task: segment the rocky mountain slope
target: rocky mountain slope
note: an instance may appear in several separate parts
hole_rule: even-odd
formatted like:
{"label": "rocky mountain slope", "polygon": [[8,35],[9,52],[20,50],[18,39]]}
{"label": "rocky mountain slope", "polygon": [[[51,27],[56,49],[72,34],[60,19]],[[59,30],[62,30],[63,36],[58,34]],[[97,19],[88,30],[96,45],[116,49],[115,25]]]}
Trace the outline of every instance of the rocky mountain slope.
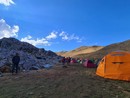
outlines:
{"label": "rocky mountain slope", "polygon": [[58,57],[54,52],[50,51],[47,51],[43,49],[40,49],[28,43],[24,42],[22,42],[14,38],[2,38],[4,39],[0,39],[0,67],[7,65],[10,66],[12,65],[12,57],[17,53],[19,53],[20,57],[20,64],[19,64],[22,69],[24,69],[28,70],[32,68],[33,67],[37,68],[38,69],[44,67],[45,64],[48,64],[53,65],[58,62],[59,55]]}
{"label": "rocky mountain slope", "polygon": [[57,52],[56,54],[59,55],[67,57],[74,57],[81,54],[91,53],[99,50],[103,48],[102,46],[84,46],[80,47],[71,51],[66,52],[68,51]]}

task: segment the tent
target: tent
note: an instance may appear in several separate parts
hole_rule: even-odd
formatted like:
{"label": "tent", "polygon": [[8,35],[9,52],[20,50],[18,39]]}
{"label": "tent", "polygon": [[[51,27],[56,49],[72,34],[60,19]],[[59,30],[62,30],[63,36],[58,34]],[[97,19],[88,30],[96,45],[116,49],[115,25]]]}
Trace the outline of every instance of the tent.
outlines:
{"label": "tent", "polygon": [[112,52],[105,56],[103,58],[100,62],[97,68],[96,73],[98,75],[102,77],[107,78],[121,80],[125,80],[130,81],[130,54],[129,52],[125,52],[122,51],[118,52]]}
{"label": "tent", "polygon": [[86,59],[86,60],[83,65],[83,66],[89,68],[93,68],[97,66],[90,60]]}
{"label": "tent", "polygon": [[74,64],[72,63],[76,63],[78,62],[74,59],[73,58],[70,62],[70,63]]}

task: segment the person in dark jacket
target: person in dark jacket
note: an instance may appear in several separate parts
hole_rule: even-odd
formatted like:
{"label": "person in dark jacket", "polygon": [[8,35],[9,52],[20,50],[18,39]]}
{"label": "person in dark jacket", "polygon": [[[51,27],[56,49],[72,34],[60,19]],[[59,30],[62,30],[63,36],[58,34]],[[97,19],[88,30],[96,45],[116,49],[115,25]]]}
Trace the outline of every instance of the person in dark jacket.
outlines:
{"label": "person in dark jacket", "polygon": [[12,75],[15,71],[16,75],[18,72],[18,66],[20,61],[20,57],[18,53],[16,53],[16,54],[12,59],[12,64],[13,62],[12,69]]}

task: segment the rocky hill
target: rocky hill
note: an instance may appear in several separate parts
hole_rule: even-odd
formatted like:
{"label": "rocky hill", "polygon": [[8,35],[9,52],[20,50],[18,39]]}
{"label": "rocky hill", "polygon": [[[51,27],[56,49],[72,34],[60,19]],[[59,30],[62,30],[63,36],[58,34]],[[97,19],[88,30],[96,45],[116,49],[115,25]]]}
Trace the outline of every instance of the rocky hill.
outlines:
{"label": "rocky hill", "polygon": [[111,44],[97,51],[96,52],[83,54],[77,55],[77,57],[90,58],[101,58],[109,53],[113,51],[126,51],[130,52],[130,40],[128,40],[123,42]]}
{"label": "rocky hill", "polygon": [[103,48],[102,46],[83,46],[81,47],[80,47],[71,51],[66,52],[68,51],[57,52],[56,54],[59,55],[67,57],[76,57],[78,55],[82,54],[91,53],[99,50]]}
{"label": "rocky hill", "polygon": [[14,38],[2,38],[4,39],[0,39],[0,67],[7,65],[7,66],[11,66],[12,64],[12,57],[17,53],[19,53],[20,57],[20,64],[19,64],[22,69],[24,69],[28,70],[32,68],[32,67],[36,69],[39,69],[44,67],[44,65],[48,64],[53,65],[58,62],[59,56],[57,56],[54,52],[50,51],[47,51],[43,49],[40,49],[28,43],[24,42],[22,42]]}

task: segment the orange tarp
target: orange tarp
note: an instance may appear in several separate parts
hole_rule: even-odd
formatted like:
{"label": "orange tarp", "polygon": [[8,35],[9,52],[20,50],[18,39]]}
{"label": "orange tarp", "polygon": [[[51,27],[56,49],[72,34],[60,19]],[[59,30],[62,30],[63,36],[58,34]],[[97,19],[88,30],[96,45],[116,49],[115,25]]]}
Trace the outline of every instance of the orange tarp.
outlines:
{"label": "orange tarp", "polygon": [[105,56],[100,62],[97,69],[96,74],[102,77],[107,78],[113,79],[124,80],[130,81],[130,53],[128,52],[111,52],[111,53]]}

